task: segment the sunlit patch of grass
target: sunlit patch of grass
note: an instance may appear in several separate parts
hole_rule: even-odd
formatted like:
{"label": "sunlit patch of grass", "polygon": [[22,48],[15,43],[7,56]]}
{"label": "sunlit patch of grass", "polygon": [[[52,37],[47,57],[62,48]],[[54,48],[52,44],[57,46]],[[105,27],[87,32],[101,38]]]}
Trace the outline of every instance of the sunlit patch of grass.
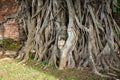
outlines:
{"label": "sunlit patch of grass", "polygon": [[18,64],[15,62],[8,62],[4,61],[6,62],[1,62],[0,65],[0,80],[58,80],[56,78],[52,76],[39,71],[32,68],[33,67],[29,67],[22,65]]}
{"label": "sunlit patch of grass", "polygon": [[57,67],[56,69],[54,65],[48,66],[48,67],[44,69],[44,68],[47,63],[48,62],[38,62],[37,64],[31,61],[32,60],[27,61],[29,62],[23,65],[18,64],[17,60],[10,60],[12,61],[8,61],[0,62],[0,80],[100,80],[99,77],[89,71],[90,70],[85,69],[81,70],[77,69],[63,70],[58,70]]}

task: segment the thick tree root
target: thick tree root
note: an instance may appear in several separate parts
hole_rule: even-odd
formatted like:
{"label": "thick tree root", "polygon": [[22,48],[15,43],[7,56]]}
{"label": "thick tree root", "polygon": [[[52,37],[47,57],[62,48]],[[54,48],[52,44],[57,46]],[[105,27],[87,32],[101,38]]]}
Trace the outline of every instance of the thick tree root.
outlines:
{"label": "thick tree root", "polygon": [[[115,43],[117,43],[119,49],[120,45],[119,39],[116,33],[120,32],[120,30],[112,16],[112,9],[111,7],[115,5],[115,0],[108,0],[110,1],[104,0],[22,0],[18,0],[21,5],[19,13],[19,17],[20,23],[19,23],[23,28],[26,33],[27,37],[24,47],[26,47],[20,51],[25,53],[19,53],[19,59],[23,59],[22,63],[26,62],[29,58],[29,55],[31,50],[35,50],[34,59],[37,62],[41,61],[44,62],[48,62],[48,66],[51,64],[55,64],[59,69],[63,69],[83,67],[91,67],[94,73],[102,77],[109,77],[113,76],[114,79],[117,79],[119,75],[120,63],[120,57],[115,52],[116,48],[114,46]],[[102,70],[106,72],[103,74],[98,71]]]}

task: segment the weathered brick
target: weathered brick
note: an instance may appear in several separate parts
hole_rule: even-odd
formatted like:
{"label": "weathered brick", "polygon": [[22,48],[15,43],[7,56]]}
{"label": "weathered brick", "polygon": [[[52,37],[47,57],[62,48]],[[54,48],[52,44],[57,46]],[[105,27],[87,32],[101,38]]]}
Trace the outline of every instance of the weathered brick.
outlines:
{"label": "weathered brick", "polygon": [[[14,39],[16,42],[19,38],[19,33],[17,25],[16,26],[15,21],[16,20],[12,19],[8,21],[6,21],[8,22],[3,24],[4,28],[4,37]],[[2,37],[2,28],[0,31],[0,37]]]}

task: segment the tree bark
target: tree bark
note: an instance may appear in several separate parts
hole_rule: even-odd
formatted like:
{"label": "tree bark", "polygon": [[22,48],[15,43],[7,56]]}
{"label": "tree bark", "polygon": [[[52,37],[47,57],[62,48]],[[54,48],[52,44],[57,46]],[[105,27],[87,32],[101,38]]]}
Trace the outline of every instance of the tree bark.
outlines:
{"label": "tree bark", "polygon": [[[115,6],[114,0],[108,0],[110,1],[102,0],[81,0],[83,1],[78,0],[72,1],[74,0],[30,0],[32,1],[26,0],[21,0],[23,1],[18,0],[21,5],[19,13],[19,19],[23,21],[23,29],[25,30],[27,37],[27,39],[24,46],[23,47],[19,52],[19,57],[23,59],[24,60],[21,62],[25,62],[29,59],[30,51],[34,48],[35,52],[34,60],[38,62],[39,61],[45,62],[48,61],[48,65],[50,64],[54,64],[61,69],[85,67],[91,67],[94,72],[95,73],[103,77],[108,77],[112,76],[109,74],[116,72],[116,70],[119,71],[120,63],[119,64],[120,58],[114,51],[114,43],[117,43],[119,47],[120,46],[118,37],[116,34],[120,32],[120,29],[116,23],[112,16],[112,6]],[[98,71],[102,70],[106,71],[106,75],[104,75]],[[117,76],[113,76],[113,78],[118,78],[118,73]],[[109,68],[111,67],[112,69]]]}

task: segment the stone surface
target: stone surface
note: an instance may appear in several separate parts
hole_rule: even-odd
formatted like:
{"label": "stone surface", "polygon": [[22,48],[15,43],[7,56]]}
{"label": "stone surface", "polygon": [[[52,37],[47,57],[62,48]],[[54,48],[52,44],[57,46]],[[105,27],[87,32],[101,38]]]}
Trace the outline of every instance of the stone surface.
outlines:
{"label": "stone surface", "polygon": [[[0,0],[0,21],[4,21],[4,16],[9,16],[16,13],[18,7],[16,3],[15,4],[15,0]],[[15,40],[18,40],[19,36],[18,28],[16,24],[15,23],[15,19],[10,19],[10,20],[3,24],[4,28],[4,37],[11,38]],[[0,26],[0,38],[2,37],[3,31],[2,33],[3,30]]]}
{"label": "stone surface", "polygon": [[12,20],[6,21],[8,22],[3,24],[4,28],[4,37],[10,38],[15,40],[16,42],[19,38],[19,34],[17,25],[15,23],[15,19],[10,19]]}
{"label": "stone surface", "polygon": [[17,3],[15,3],[15,0],[0,0],[0,21],[4,20],[4,16],[10,16],[12,14],[16,13],[16,12],[18,8]]}

